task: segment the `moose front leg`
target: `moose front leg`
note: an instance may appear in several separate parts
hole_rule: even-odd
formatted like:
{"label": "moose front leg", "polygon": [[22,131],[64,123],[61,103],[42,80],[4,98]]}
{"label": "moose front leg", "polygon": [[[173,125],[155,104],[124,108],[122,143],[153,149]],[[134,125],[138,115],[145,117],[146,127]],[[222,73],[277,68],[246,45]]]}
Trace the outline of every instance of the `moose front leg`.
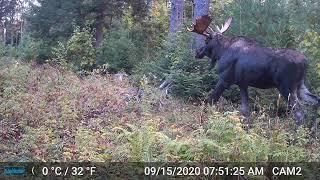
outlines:
{"label": "moose front leg", "polygon": [[241,104],[241,113],[245,118],[245,124],[246,130],[250,130],[248,129],[252,128],[252,120],[250,116],[249,104],[248,87],[240,87]]}
{"label": "moose front leg", "polygon": [[209,95],[208,99],[208,103],[211,105],[212,105],[217,102],[224,91],[226,89],[230,86],[228,83],[224,82],[224,80],[220,79],[219,80],[214,89]]}
{"label": "moose front leg", "polygon": [[208,100],[209,104],[212,105],[212,104],[217,102],[224,91],[224,90],[229,88],[234,82],[233,80],[234,75],[233,70],[234,72],[234,68],[232,65],[228,67],[223,71],[220,71],[219,75],[220,77],[216,86],[212,92],[210,94]]}
{"label": "moose front leg", "polygon": [[208,71],[210,71],[215,67],[216,61],[217,60],[211,59],[210,60],[210,64],[208,68]]}

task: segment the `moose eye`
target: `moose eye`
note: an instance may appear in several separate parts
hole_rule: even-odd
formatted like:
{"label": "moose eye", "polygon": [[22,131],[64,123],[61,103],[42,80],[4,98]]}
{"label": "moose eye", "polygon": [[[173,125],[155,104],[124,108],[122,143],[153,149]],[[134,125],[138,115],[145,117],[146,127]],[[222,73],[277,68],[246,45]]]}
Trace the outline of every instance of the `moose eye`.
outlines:
{"label": "moose eye", "polygon": [[206,38],[205,43],[206,44],[208,44],[210,42],[211,38]]}

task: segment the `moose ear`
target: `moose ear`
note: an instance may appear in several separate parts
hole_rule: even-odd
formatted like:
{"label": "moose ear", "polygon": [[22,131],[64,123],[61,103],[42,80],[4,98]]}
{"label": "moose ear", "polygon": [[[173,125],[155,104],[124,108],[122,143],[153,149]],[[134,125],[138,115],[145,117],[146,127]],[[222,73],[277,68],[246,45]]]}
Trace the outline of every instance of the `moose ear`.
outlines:
{"label": "moose ear", "polygon": [[221,34],[227,31],[230,26],[232,21],[232,17],[229,17],[228,19],[222,27],[221,26],[220,32]]}

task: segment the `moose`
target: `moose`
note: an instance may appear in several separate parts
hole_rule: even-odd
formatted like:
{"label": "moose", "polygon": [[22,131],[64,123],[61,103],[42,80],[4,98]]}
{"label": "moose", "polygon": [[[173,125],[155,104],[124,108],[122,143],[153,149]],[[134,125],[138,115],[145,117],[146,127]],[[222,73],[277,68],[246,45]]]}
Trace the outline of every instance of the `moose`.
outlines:
{"label": "moose", "polygon": [[318,107],[320,103],[320,98],[309,91],[306,87],[304,82],[306,77],[307,59],[303,54],[295,50],[286,48],[280,49],[265,47],[256,40],[242,36],[234,37],[225,36],[224,34],[229,28],[232,22],[231,16],[222,27],[216,26],[214,30],[209,26],[212,20],[207,14],[198,18],[192,28],[188,28],[188,31],[197,33],[206,37],[204,46],[196,50],[195,58],[200,59],[206,56],[211,60],[211,66],[217,65],[217,71],[219,79],[215,87],[210,93],[207,102],[211,105],[217,102],[225,89],[234,84],[238,86],[240,90],[241,102],[241,113],[246,117],[250,117],[248,90],[248,86],[262,89],[277,88],[288,104],[291,110],[293,110],[297,126],[304,122],[305,115],[298,105],[300,99]]}

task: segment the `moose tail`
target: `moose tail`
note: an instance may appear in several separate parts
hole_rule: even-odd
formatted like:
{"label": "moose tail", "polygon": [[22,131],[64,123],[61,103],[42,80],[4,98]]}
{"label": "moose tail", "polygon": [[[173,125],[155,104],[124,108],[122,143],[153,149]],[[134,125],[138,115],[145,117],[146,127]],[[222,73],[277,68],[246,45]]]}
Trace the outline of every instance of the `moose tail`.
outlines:
{"label": "moose tail", "polygon": [[301,84],[298,91],[299,96],[301,99],[302,100],[317,106],[319,107],[320,105],[320,97],[313,94],[308,90],[304,83],[301,83]]}

